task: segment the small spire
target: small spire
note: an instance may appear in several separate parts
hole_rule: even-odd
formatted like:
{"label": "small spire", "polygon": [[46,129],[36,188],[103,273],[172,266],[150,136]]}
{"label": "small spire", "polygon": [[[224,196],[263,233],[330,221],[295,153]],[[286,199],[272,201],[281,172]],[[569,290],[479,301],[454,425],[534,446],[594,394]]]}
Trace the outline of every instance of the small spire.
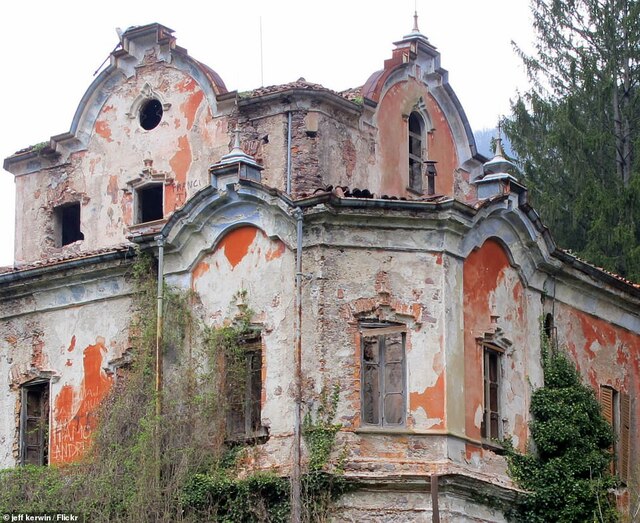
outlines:
{"label": "small spire", "polygon": [[246,153],[242,148],[241,143],[240,136],[241,130],[237,124],[233,132],[235,136],[234,139],[234,143],[231,151],[223,156],[222,157],[219,163],[223,164],[226,163],[230,163],[238,161],[242,161],[247,162],[252,164],[256,164],[255,159]]}
{"label": "small spire", "polygon": [[412,31],[414,33],[420,33],[420,31],[418,25],[418,17],[417,8],[414,12],[414,17],[413,15],[414,21],[414,23]]}
{"label": "small spire", "polygon": [[237,124],[236,126],[233,132],[234,132],[235,137],[233,149],[235,151],[240,150],[241,152],[240,133],[240,129]]}
{"label": "small spire", "polygon": [[495,150],[495,156],[499,156],[504,157],[504,152],[502,146],[502,121],[500,118],[497,125],[497,136],[495,141],[496,145]]}

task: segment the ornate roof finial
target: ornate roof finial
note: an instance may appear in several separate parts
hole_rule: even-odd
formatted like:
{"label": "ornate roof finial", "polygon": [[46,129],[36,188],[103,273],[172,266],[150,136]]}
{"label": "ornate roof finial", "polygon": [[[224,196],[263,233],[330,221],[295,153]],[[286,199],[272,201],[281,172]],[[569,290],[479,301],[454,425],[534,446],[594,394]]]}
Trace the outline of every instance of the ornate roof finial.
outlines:
{"label": "ornate roof finial", "polygon": [[235,136],[234,139],[234,143],[231,151],[223,156],[221,159],[220,164],[230,163],[242,160],[242,161],[253,164],[257,165],[254,158],[249,155],[242,149],[240,137],[241,131],[237,123],[233,132]]}
{"label": "ornate roof finial", "polygon": [[495,155],[498,156],[504,157],[504,152],[502,146],[502,120],[503,119],[499,118],[497,126],[497,137],[495,141],[496,142],[495,149]]}
{"label": "ornate roof finial", "polygon": [[413,16],[414,20],[414,23],[412,31],[414,33],[420,33],[420,31],[418,25],[418,19],[417,6]]}
{"label": "ornate roof finial", "polygon": [[518,168],[514,163],[505,157],[502,145],[502,118],[500,118],[497,127],[497,136],[495,139],[495,152],[493,158],[484,164],[483,169],[485,175],[492,174],[510,174],[513,178],[513,173],[518,173]]}

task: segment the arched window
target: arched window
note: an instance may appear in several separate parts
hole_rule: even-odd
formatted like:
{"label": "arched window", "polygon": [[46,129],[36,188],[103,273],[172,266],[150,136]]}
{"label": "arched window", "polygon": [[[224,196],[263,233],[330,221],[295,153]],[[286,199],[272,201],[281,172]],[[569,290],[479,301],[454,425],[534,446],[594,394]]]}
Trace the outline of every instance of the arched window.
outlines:
{"label": "arched window", "polygon": [[412,112],[409,117],[408,125],[409,137],[409,188],[414,191],[423,193],[423,182],[422,180],[423,164],[425,160],[425,124],[421,115],[416,112]]}

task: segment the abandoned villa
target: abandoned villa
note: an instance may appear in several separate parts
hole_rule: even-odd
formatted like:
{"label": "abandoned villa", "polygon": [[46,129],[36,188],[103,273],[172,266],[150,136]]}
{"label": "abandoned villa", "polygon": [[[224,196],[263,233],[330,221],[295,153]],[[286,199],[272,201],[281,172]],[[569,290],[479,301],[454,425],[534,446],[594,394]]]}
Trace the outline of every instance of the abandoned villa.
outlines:
{"label": "abandoned villa", "polygon": [[[528,444],[531,391],[542,385],[541,331],[570,355],[586,383],[593,388],[616,435],[614,468],[623,486],[640,473],[640,286],[589,264],[560,249],[532,206],[517,170],[498,147],[492,160],[478,154],[469,123],[440,63],[440,53],[417,28],[395,43],[390,58],[359,87],[339,92],[303,80],[242,92],[230,91],[216,72],[189,55],[166,26],[154,24],[126,29],[110,60],[80,101],[69,132],[13,154],[3,162],[16,184],[15,261],[0,273],[0,467],[74,462],[86,452],[96,421],[95,411],[117,382],[129,348],[132,295],[131,268],[141,251],[152,256],[166,285],[198,293],[203,324],[220,326],[249,302],[256,336],[246,350],[251,371],[245,383],[251,406],[236,415],[233,432],[261,436],[255,467],[287,476],[306,451],[296,441],[297,422],[327,385],[339,387],[336,422],[342,424],[337,439],[346,449],[343,473],[361,486],[339,499],[333,514],[337,521],[382,521],[390,510],[396,522],[430,521],[436,504],[442,521],[506,522],[505,515],[484,497],[511,500],[516,490],[497,441],[507,437],[523,452]],[[171,373],[172,359],[165,354],[165,373]]]}

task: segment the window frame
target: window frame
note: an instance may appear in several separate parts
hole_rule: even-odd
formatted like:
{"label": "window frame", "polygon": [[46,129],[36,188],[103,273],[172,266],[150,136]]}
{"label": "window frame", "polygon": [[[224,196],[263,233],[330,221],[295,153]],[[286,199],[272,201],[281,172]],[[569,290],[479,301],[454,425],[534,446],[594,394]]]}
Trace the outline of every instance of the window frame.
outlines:
{"label": "window frame", "polygon": [[[62,204],[54,207],[54,225],[55,247],[61,248],[76,242],[84,240],[84,234],[82,231],[82,206],[80,201],[75,201]],[[69,226],[69,211],[73,209],[73,224]]]}
{"label": "window frame", "polygon": [[[497,447],[499,441],[504,438],[503,415],[503,400],[502,396],[503,388],[503,364],[504,350],[497,346],[489,343],[481,343],[482,353],[483,415],[481,425],[481,437],[484,442]],[[495,389],[495,409],[491,408],[492,398],[491,391],[493,386]],[[495,362],[495,380],[491,379],[491,369],[492,361]],[[495,419],[495,434],[492,425],[492,418]]]}
{"label": "window frame", "polygon": [[[407,329],[405,325],[390,323],[367,322],[360,325],[360,361],[361,377],[360,381],[361,389],[361,426],[366,427],[391,428],[406,428],[407,412],[407,379],[406,356],[406,341]],[[374,411],[377,410],[378,423],[367,422],[365,413],[369,410],[366,403],[367,399],[367,367],[377,367],[375,371],[379,390],[377,400],[372,399]],[[401,420],[397,423],[390,423],[385,420],[385,403],[387,398],[393,395],[400,395],[402,399]],[[401,391],[387,391],[385,366],[398,363],[401,367]],[[401,360],[387,361],[385,337],[395,334],[401,334]],[[365,362],[365,339],[377,337],[378,351],[378,363]]]}
{"label": "window frame", "polygon": [[[38,379],[23,384],[20,388],[21,399],[20,410],[19,451],[19,462],[21,466],[28,465],[46,466],[49,462],[49,437],[51,422],[51,399],[50,380]],[[37,391],[40,393],[39,400],[40,414],[37,416],[30,416],[28,411],[29,407],[29,393]],[[27,441],[28,433],[28,426],[30,421],[37,421],[39,433],[38,438],[39,442],[35,445],[31,444]],[[28,461],[28,453],[29,447],[36,447],[39,454],[38,458],[36,462]]]}
{"label": "window frame", "polygon": [[[164,181],[151,181],[135,187],[134,192],[134,211],[135,220],[134,224],[136,225],[155,222],[157,221],[164,220],[165,216],[165,185]],[[161,217],[150,220],[143,220],[143,211],[141,201],[141,193],[150,189],[156,187],[161,187]]]}
{"label": "window frame", "polygon": [[611,462],[611,474],[617,476],[623,484],[627,483],[629,475],[630,454],[631,412],[631,399],[629,394],[620,391],[609,385],[600,385],[599,390],[599,401],[603,416],[612,428],[614,435],[614,442],[611,450],[614,452],[614,458]]}
{"label": "window frame", "polygon": [[[424,168],[426,157],[426,123],[424,118],[419,112],[414,110],[409,115],[407,121],[408,143],[408,189],[419,194],[424,194]],[[412,118],[414,118],[420,128],[418,132],[412,131]],[[420,151],[414,151],[414,139]],[[417,179],[414,170],[416,165],[419,172]]]}
{"label": "window frame", "polygon": [[[232,398],[231,390],[242,385],[242,396],[241,409],[235,408],[240,405],[235,402],[230,402],[226,415],[226,438],[231,441],[246,441],[264,437],[268,435],[266,428],[262,425],[262,394],[264,383],[262,378],[263,356],[261,337],[253,337],[242,342],[242,348],[244,360],[244,383],[235,383],[227,379],[225,386],[227,397]],[[242,430],[233,430],[237,424],[233,417],[241,411],[240,421],[243,426]],[[258,380],[258,387],[254,386],[256,375]],[[257,405],[257,414],[255,417],[253,410]],[[259,362],[258,366],[254,367],[255,358]]]}

